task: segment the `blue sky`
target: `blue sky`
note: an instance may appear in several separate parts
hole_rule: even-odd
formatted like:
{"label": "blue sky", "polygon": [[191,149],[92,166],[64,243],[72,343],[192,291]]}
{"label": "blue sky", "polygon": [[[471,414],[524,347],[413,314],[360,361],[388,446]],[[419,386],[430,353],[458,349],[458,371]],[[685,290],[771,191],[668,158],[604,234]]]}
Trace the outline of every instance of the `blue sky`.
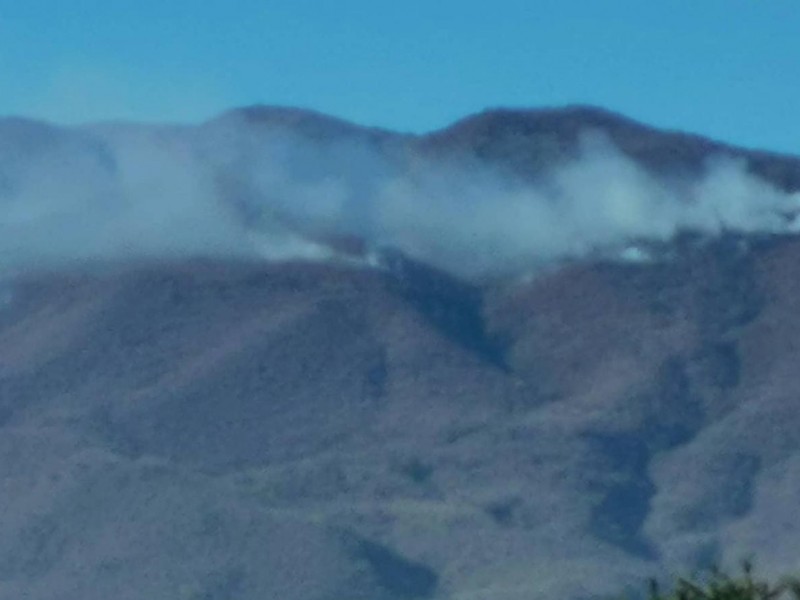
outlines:
{"label": "blue sky", "polygon": [[19,114],[69,122],[114,118],[197,121],[231,106],[261,103],[309,107],[362,123],[409,131],[429,131],[489,106],[525,107],[577,103],[601,105],[657,125],[690,130],[746,145],[800,153],[800,0],[494,0],[490,2],[439,0],[390,2],[377,0],[159,0],[0,0],[0,114]]}

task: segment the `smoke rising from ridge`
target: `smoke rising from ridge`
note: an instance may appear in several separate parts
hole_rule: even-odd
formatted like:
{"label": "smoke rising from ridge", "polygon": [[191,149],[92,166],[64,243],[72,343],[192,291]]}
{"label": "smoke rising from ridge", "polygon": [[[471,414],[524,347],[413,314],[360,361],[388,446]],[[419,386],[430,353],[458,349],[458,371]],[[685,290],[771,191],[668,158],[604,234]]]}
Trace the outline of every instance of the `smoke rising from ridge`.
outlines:
{"label": "smoke rising from ridge", "polygon": [[373,249],[390,248],[463,276],[523,273],[542,264],[600,253],[626,261],[647,257],[641,243],[666,241],[684,229],[713,235],[723,231],[786,233],[797,230],[793,216],[800,207],[800,195],[785,193],[748,173],[744,162],[725,157],[710,157],[702,175],[691,179],[655,177],[624,155],[600,132],[585,132],[576,158],[533,182],[501,175],[499,171],[473,160],[425,159],[405,137],[381,146],[359,137],[308,138],[286,127],[256,125],[230,117],[197,127],[157,127],[114,125],[60,128],[24,121],[0,121],[0,269],[12,271],[98,261],[137,259],[169,259],[198,256],[328,260],[344,253],[362,261]]}

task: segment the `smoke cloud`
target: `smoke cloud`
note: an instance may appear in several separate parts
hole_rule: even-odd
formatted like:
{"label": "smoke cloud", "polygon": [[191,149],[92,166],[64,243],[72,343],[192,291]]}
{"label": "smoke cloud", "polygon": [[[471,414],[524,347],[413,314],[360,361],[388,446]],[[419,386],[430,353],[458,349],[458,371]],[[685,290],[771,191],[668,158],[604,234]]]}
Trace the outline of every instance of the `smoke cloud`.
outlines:
{"label": "smoke cloud", "polygon": [[482,163],[424,158],[405,137],[386,147],[358,138],[309,139],[282,127],[255,126],[230,117],[196,127],[105,125],[62,128],[21,120],[0,120],[0,267],[4,272],[99,261],[176,258],[193,256],[368,261],[380,249],[391,248],[465,277],[524,273],[545,264],[599,253],[623,260],[648,260],[648,243],[667,241],[683,229],[714,235],[722,231],[788,233],[796,231],[800,195],[785,193],[748,173],[745,163],[721,156],[709,159],[702,175],[691,179],[655,177],[621,153],[601,132],[585,132],[578,157],[532,183],[504,175]]}

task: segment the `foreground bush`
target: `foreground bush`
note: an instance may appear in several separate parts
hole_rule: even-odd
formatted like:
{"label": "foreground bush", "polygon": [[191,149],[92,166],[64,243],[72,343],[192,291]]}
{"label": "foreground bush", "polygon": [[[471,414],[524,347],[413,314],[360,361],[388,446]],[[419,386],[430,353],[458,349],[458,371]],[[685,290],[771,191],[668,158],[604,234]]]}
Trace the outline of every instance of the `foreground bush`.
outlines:
{"label": "foreground bush", "polygon": [[774,583],[756,578],[753,573],[752,563],[744,563],[741,575],[732,576],[718,569],[712,569],[705,578],[693,579],[679,578],[669,591],[663,591],[655,580],[651,581],[649,600],[800,600],[800,578],[786,578]]}

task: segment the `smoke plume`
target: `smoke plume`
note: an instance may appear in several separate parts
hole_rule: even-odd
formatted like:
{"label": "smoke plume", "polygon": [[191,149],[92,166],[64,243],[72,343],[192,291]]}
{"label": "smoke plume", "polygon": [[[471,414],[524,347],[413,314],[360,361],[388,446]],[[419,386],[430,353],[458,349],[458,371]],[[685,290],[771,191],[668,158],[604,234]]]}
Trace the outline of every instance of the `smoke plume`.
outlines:
{"label": "smoke plume", "polygon": [[620,152],[601,132],[585,132],[577,157],[534,181],[511,177],[477,161],[423,158],[404,137],[387,149],[359,137],[314,139],[283,127],[255,127],[231,117],[196,127],[163,127],[131,125],[102,125],[62,128],[21,120],[0,121],[0,269],[7,271],[106,261],[194,257],[245,257],[253,259],[368,260],[382,249],[390,248],[465,277],[524,273],[544,264],[601,253],[622,260],[648,259],[648,243],[666,241],[685,229],[714,236],[721,231],[788,233],[796,230],[795,216],[800,200],[749,174],[743,161],[710,156],[701,176],[673,178],[653,175]]}

